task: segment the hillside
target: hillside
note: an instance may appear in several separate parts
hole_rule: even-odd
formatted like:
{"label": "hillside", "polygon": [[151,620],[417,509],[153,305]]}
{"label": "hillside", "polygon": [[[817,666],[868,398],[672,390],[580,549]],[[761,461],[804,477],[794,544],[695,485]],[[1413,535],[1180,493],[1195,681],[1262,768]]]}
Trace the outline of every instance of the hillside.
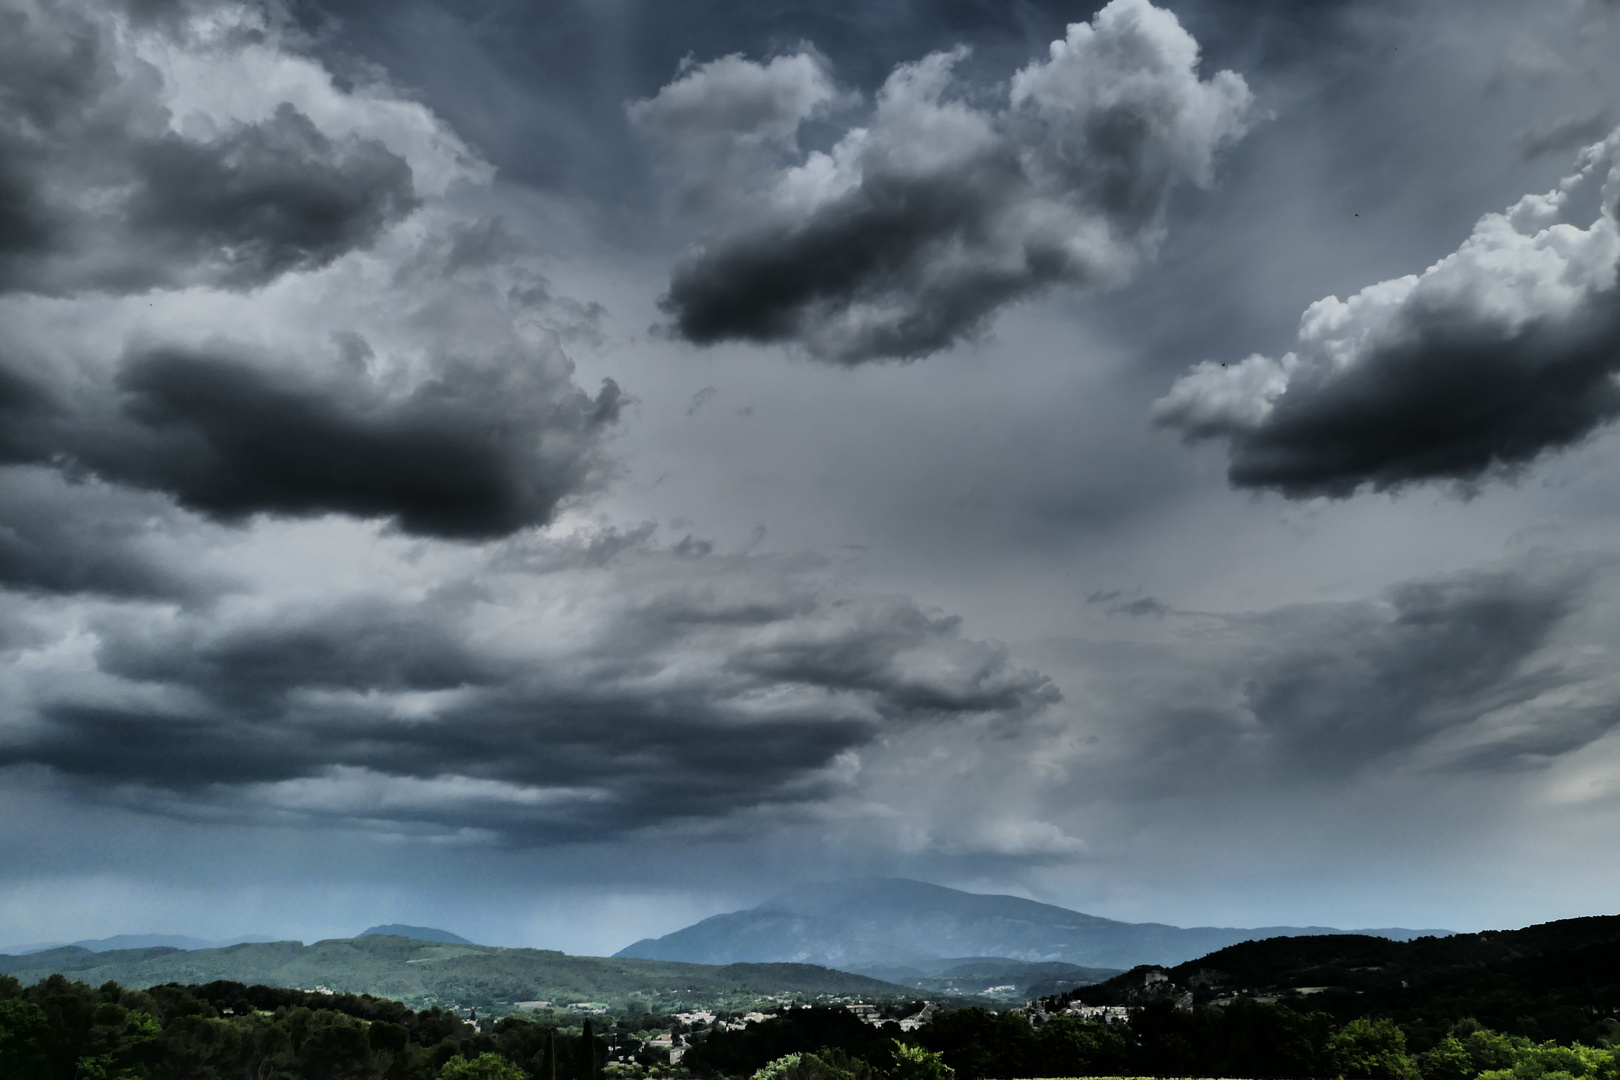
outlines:
{"label": "hillside", "polygon": [[672,1010],[679,1006],[741,1005],[774,995],[811,999],[821,995],[850,996],[881,1000],[914,996],[913,991],[866,977],[803,964],[740,964],[717,966],[644,960],[572,956],[556,951],[431,943],[390,935],[320,941],[308,946],[295,942],[238,945],[227,948],[185,951],[168,947],[100,952],[71,947],[23,956],[0,956],[0,971],[28,983],[57,972],[93,985],[109,980],[137,988],[167,983],[204,984],[217,980],[373,995],[417,1005],[455,1002],[501,1012],[517,1001],[596,1002],[623,1009]]}
{"label": "hillside", "polygon": [[1519,929],[1397,942],[1369,936],[1330,936],[1271,940],[1240,944],[1167,969],[1140,968],[1059,998],[1093,1004],[1131,1005],[1190,994],[1195,1002],[1224,1000],[1238,994],[1276,998],[1343,1016],[1376,1012],[1393,1016],[1424,1045],[1423,1032],[1434,1036],[1459,1020],[1470,1017],[1496,1030],[1542,1039],[1593,1039],[1620,1035],[1620,915],[1563,920]]}
{"label": "hillside", "polygon": [[[1557,921],[1519,929],[1394,941],[1374,936],[1344,935],[1271,939],[1234,945],[1164,970],[1173,984],[1200,987],[1202,997],[1240,989],[1257,993],[1285,993],[1297,987],[1336,988],[1365,993],[1386,990],[1494,968],[1522,959],[1560,953],[1620,939],[1620,916],[1600,916]],[[1129,972],[1080,992],[1080,998],[1099,1003],[1129,996],[1132,987],[1142,984],[1143,972]]]}
{"label": "hillside", "polygon": [[1086,967],[1122,969],[1145,963],[1174,964],[1247,940],[1280,936],[1363,933],[1401,939],[1449,932],[1399,929],[1343,931],[1328,927],[1184,928],[1163,924],[1121,922],[1012,896],[975,894],[905,879],[856,879],[800,889],[771,899],[753,909],[714,916],[660,938],[639,940],[615,956],[713,963],[780,961],[811,963],[865,973],[945,958],[999,957],[1030,961],[1058,961]]}
{"label": "hillside", "polygon": [[975,957],[916,962],[912,965],[874,966],[863,969],[860,973],[888,982],[913,988],[932,996],[958,997],[975,996],[1019,1002],[1097,983],[1122,973],[1116,969],[1090,968],[1058,961],[1025,961],[994,957]]}

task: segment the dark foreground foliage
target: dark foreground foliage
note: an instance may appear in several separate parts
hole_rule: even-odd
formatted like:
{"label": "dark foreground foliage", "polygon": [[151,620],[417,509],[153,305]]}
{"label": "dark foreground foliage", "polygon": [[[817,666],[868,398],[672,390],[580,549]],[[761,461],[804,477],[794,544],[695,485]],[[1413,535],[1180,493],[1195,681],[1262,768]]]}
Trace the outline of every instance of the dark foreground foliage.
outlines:
{"label": "dark foreground foliage", "polygon": [[[422,1080],[444,1076],[499,1080],[553,1079],[576,1080],[588,1076],[583,1037],[560,1037],[551,1029],[515,1018],[499,1021],[489,1033],[479,1033],[460,1017],[437,1009],[413,1011],[396,1002],[366,996],[318,994],[225,982],[189,987],[168,985],[133,991],[111,982],[96,988],[55,975],[25,989],[9,976],[0,976],[0,1078],[6,1080]],[[599,1068],[607,1053],[600,1040],[591,1040]],[[549,1071],[548,1052],[555,1054],[554,1073]]]}
{"label": "dark foreground foliage", "polygon": [[[748,1078],[767,1080],[996,1080],[1048,1076],[1190,1076],[1314,1080],[1620,1080],[1620,1021],[1588,1019],[1583,1029],[1599,1032],[1593,1043],[1545,1041],[1496,1031],[1469,1017],[1443,1026],[1431,1015],[1403,1021],[1387,1014],[1344,1016],[1249,998],[1193,1007],[1160,997],[1109,1023],[1073,1015],[997,1013],[978,1008],[942,1012],[904,1036],[893,1022],[873,1027],[840,1008],[799,1008],[738,1031],[695,1032],[680,1070],[658,1065],[650,1077]],[[479,1032],[456,1014],[365,996],[316,994],[228,982],[131,990],[110,982],[96,988],[55,975],[27,988],[0,975],[0,1080],[598,1080],[649,1080],[649,1064],[607,1063],[609,1039],[554,1028],[509,1016]]]}
{"label": "dark foreground foliage", "polygon": [[[1244,997],[1216,1006],[1181,1007],[1163,997],[1132,1010],[1127,1020],[1109,1023],[1065,1015],[1038,1017],[1035,1024],[1024,1014],[971,1008],[943,1013],[904,1039],[938,1055],[939,1064],[959,1080],[1078,1076],[1231,1077],[1264,1080],[1620,1080],[1620,1063],[1613,1049],[1620,1024],[1590,1047],[1495,1033],[1470,1018],[1449,1026],[1421,1052],[1413,1052],[1405,1029],[1388,1016],[1337,1016]],[[870,1074],[900,1073],[892,1025],[879,1030],[827,1009],[795,1011],[738,1032],[717,1033],[688,1053],[686,1063],[701,1076],[747,1077],[764,1068],[763,1080],[866,1080]]]}

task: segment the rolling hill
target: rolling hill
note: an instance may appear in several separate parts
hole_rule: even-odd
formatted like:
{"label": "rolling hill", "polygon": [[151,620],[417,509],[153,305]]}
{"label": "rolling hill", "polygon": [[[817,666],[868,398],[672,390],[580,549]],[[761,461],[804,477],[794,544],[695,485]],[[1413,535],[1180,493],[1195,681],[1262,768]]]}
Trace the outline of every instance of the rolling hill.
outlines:
{"label": "rolling hill", "polygon": [[166,983],[203,984],[218,980],[372,995],[396,999],[414,1007],[455,1002],[499,1013],[520,1001],[547,1001],[560,1005],[592,1001],[619,1009],[661,1011],[710,1005],[742,1006],[767,997],[810,999],[823,995],[885,1000],[915,996],[912,990],[863,976],[802,964],[737,964],[718,966],[643,960],[572,956],[557,951],[433,943],[386,934],[313,943],[278,942],[189,951],[166,947],[98,952],[72,946],[24,956],[0,956],[0,971],[28,984],[55,973],[94,985],[109,980],[140,988]]}
{"label": "rolling hill", "polygon": [[659,938],[641,940],[618,952],[617,957],[674,960],[703,963],[794,962],[818,964],[867,974],[949,958],[1001,958],[1045,962],[1056,961],[1090,968],[1123,969],[1146,963],[1174,964],[1247,940],[1284,936],[1360,933],[1400,940],[1450,931],[1391,928],[1345,932],[1331,927],[1183,928],[1164,924],[1121,922],[1012,896],[975,894],[911,880],[878,878],[849,880],[799,889],[773,898],[752,909],[714,916]]}

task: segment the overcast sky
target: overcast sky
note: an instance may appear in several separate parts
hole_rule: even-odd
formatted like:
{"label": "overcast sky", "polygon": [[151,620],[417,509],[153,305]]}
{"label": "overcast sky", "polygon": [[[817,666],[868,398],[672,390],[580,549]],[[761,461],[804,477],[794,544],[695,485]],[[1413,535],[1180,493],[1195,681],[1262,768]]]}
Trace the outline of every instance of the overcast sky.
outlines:
{"label": "overcast sky", "polygon": [[1620,793],[1620,7],[1610,0],[1112,0],[1105,7],[1040,0],[327,0],[0,0],[0,944],[147,932],[343,937],[379,921],[439,925],[484,942],[604,953],[810,880],[876,873],[1027,896],[1114,918],[1192,924],[1501,927],[1615,910]]}

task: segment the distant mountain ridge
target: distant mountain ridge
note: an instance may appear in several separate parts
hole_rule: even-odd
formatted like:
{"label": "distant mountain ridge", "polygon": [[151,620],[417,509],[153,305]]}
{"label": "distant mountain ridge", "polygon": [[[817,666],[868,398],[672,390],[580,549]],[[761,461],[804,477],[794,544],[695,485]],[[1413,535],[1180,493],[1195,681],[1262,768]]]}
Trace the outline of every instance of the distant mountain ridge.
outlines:
{"label": "distant mountain ridge", "polygon": [[1248,940],[1287,936],[1362,934],[1398,940],[1447,935],[1452,931],[1388,928],[1347,931],[1331,927],[1187,928],[1155,923],[1125,923],[1013,896],[970,893],[909,879],[864,878],[806,887],[769,899],[755,908],[713,916],[657,939],[643,939],[619,951],[616,956],[704,963],[775,962],[809,963],[869,974],[952,958],[1004,958],[1033,962],[1059,961],[1090,968],[1125,969],[1142,964],[1175,964]]}
{"label": "distant mountain ridge", "polygon": [[208,940],[184,935],[162,934],[121,934],[104,938],[80,940],[68,943],[52,942],[5,946],[0,948],[0,955],[24,956],[61,948],[81,948],[95,953],[122,950],[153,948],[168,948],[191,950],[222,948],[245,943],[267,943],[278,939],[264,935],[247,935],[224,940]]}

